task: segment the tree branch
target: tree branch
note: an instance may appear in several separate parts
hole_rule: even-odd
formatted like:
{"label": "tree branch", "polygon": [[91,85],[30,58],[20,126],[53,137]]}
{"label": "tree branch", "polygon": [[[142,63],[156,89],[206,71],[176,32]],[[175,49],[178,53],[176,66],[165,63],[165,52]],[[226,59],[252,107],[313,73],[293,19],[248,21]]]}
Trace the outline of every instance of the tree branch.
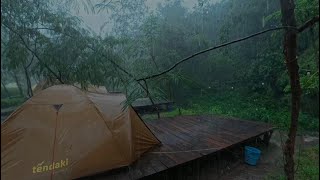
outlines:
{"label": "tree branch", "polygon": [[290,28],[298,31],[299,33],[303,31],[309,27],[313,26],[315,23],[319,22],[319,16],[315,16],[315,17],[311,19],[304,24],[298,28],[287,26],[278,27],[265,30],[236,40],[232,41],[213,47],[212,47],[196,53],[183,59],[179,61],[169,68],[168,69],[156,74],[142,78],[136,80],[139,81],[140,81],[149,79],[157,77],[169,72],[175,68],[180,64],[194,57],[207,52],[224,47],[232,44],[246,40],[256,36],[258,36],[268,32],[273,31],[285,29],[290,29]]}
{"label": "tree branch", "polygon": [[[100,56],[104,57],[105,58],[109,60],[107,61],[109,61],[115,66],[130,77],[134,79],[135,79],[133,75],[127,71],[115,62],[105,55],[101,53]],[[97,50],[92,47],[88,45],[87,46],[87,47],[95,52],[97,52]]]}
{"label": "tree branch", "polygon": [[[40,59],[36,53],[30,48],[28,46],[21,35],[14,30],[12,28],[5,24],[2,24],[6,27],[11,31],[18,35],[21,40],[26,48],[38,59],[40,63],[44,64],[47,69],[62,83],[64,83],[59,75],[58,75],[52,70],[43,62]],[[109,58],[105,55],[103,54],[99,54],[103,57],[106,58],[110,62],[117,68],[126,74],[131,78],[133,79],[142,87],[144,91],[148,93],[148,91],[139,80],[138,82],[135,77],[130,73],[115,62]],[[96,52],[98,51],[89,45],[85,46],[92,50]],[[65,33],[62,33],[71,38],[73,38],[73,36]],[[45,28],[48,30],[51,30],[56,31],[53,29]]]}
{"label": "tree branch", "polygon": [[[32,54],[32,58],[28,65],[26,66],[27,70],[31,65],[33,61],[35,56],[33,55],[35,54]],[[34,49],[35,53],[37,50],[37,46],[36,45],[37,41],[35,39],[35,48],[34,46],[35,50]]]}
{"label": "tree branch", "polygon": [[[117,68],[126,74],[140,85],[147,94],[148,92],[148,90],[143,85],[140,81],[136,80],[136,78],[130,73],[123,68],[115,62],[109,58],[105,55],[103,54],[101,54],[99,55],[107,59]],[[97,52],[97,50],[88,45],[87,47],[92,50],[96,52]]]}
{"label": "tree branch", "polygon": [[33,61],[35,56],[33,54],[31,60],[28,64],[27,64],[25,68],[27,68],[28,69],[31,65]]}
{"label": "tree branch", "polygon": [[280,30],[285,29],[293,29],[297,30],[297,28],[288,26],[282,26],[280,27],[272,28],[258,32],[242,38],[225,43],[217,46],[206,49],[191,55],[179,61],[173,65],[169,68],[159,73],[142,78],[138,79],[137,80],[137,81],[141,81],[154,78],[162,75],[171,71],[179,65],[184,62],[192,58],[210,51],[224,47],[229,45],[243,41],[254,37],[257,36],[264,34],[268,32]]}
{"label": "tree branch", "polygon": [[314,17],[308,21],[303,24],[303,25],[298,28],[298,32],[301,33],[302,32],[308,28],[314,25],[315,23],[319,22],[319,16],[316,16]]}
{"label": "tree branch", "polygon": [[32,50],[25,41],[23,37],[16,31],[9,26],[4,23],[1,25],[3,25],[9,29],[10,31],[19,36],[19,37],[26,49],[30,51],[38,60],[38,61],[46,67],[62,84],[64,84],[64,83],[60,77],[45,63],[43,62],[37,54],[37,53]]}
{"label": "tree branch", "polygon": [[35,28],[30,28],[28,29],[37,30],[46,30],[55,31],[56,33],[56,30],[52,28],[44,27],[39,27]]}
{"label": "tree branch", "polygon": [[[146,87],[145,87],[147,95],[147,96],[151,102],[154,109],[157,111],[158,119],[160,118],[160,114],[158,109],[153,100],[150,94],[149,89],[147,83],[147,81],[145,80],[143,80],[145,84]],[[138,80],[137,82],[139,82]]]}

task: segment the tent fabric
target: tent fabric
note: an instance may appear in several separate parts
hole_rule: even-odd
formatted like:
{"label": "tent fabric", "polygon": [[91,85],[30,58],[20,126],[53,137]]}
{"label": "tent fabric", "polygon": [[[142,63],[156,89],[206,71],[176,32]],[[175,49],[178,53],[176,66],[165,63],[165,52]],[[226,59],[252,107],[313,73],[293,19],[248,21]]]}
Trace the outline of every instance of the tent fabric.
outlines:
{"label": "tent fabric", "polygon": [[33,94],[36,94],[40,92],[45,89],[54,85],[58,85],[61,84],[58,80],[54,80],[47,78],[49,79],[46,79],[42,80],[38,83],[32,88]]}
{"label": "tent fabric", "polygon": [[[33,93],[36,94],[47,88],[48,88],[54,85],[61,85],[61,83],[59,81],[55,80],[56,81],[51,81],[48,79],[41,81],[33,88]],[[87,90],[85,91],[96,93],[104,94],[108,94],[106,87],[102,86],[98,86],[92,85],[90,84],[87,88]],[[73,86],[77,87],[81,89],[81,84],[77,83],[76,82]]]}
{"label": "tent fabric", "polygon": [[[102,86],[98,86],[92,85],[90,84],[86,89],[86,91],[96,93],[103,94],[107,94],[109,93],[106,88],[107,87]],[[81,89],[82,88],[81,84],[77,83],[76,83],[73,85]]]}
{"label": "tent fabric", "polygon": [[4,121],[1,125],[1,178],[8,180],[23,179],[58,179],[72,179],[95,174],[109,170],[129,165],[139,158],[144,153],[160,143],[132,108],[130,107],[123,109],[122,103],[125,99],[124,94],[103,94],[99,93],[85,92],[76,87],[67,85],[55,85],[40,92],[31,98]]}

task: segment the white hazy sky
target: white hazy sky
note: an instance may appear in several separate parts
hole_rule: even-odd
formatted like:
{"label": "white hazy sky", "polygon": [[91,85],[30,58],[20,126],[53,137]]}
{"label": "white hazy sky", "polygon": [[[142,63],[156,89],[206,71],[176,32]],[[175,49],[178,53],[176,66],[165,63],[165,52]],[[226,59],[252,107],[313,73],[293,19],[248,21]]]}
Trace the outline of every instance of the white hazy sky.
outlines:
{"label": "white hazy sky", "polygon": [[[100,28],[105,22],[109,21],[109,14],[106,12],[101,12],[97,14],[93,14],[91,13],[89,14],[85,12],[83,8],[81,8],[80,7],[79,12],[74,12],[73,16],[74,15],[80,16],[84,22],[84,24],[95,32],[95,33],[103,35],[104,33],[105,32],[111,29],[111,24],[109,24],[104,28],[104,32],[100,33]],[[146,0],[147,6],[152,10],[154,10],[157,6],[160,2],[160,4],[168,0]],[[182,0],[182,5],[186,7],[191,9],[197,2],[197,0]],[[218,0],[212,0],[210,1],[215,2],[220,1]]]}

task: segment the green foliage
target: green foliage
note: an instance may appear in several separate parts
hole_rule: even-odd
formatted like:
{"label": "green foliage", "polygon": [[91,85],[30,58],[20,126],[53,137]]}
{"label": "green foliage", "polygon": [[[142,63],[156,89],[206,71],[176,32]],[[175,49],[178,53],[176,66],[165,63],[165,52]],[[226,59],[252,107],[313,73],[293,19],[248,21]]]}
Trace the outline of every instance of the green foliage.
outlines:
{"label": "green foliage", "polygon": [[[10,97],[15,97],[20,96],[19,89],[16,87],[7,87],[7,89],[10,95]],[[1,98],[7,98],[9,97],[8,94],[7,95],[3,87],[1,87]]]}
{"label": "green foliage", "polygon": [[1,99],[1,108],[7,108],[15,106],[18,106],[22,104],[25,100],[25,98],[21,97],[17,97],[15,98],[11,98]]}
{"label": "green foliage", "polygon": [[[236,0],[224,0],[213,4],[206,0],[199,1],[192,9],[186,9],[179,0],[167,1],[150,13],[145,0],[123,0],[119,1],[105,0],[98,1],[84,0],[56,1],[2,0],[1,5],[1,68],[2,82],[26,80],[29,72],[31,78],[42,80],[58,78],[69,84],[79,83],[84,87],[90,85],[104,85],[110,91],[121,91],[127,95],[127,101],[122,103],[129,106],[135,99],[147,96],[146,85],[143,81],[138,83],[134,80],[164,71],[181,59],[199,51],[226,42],[269,28],[280,25],[281,15],[278,1]],[[171,99],[181,108],[182,114],[212,114],[271,123],[281,129],[287,129],[290,121],[290,87],[282,50],[283,33],[280,31],[252,38],[246,41],[198,56],[178,66],[169,73],[147,81],[149,96],[153,99]],[[319,131],[319,71],[317,63],[319,63],[319,45],[318,24],[311,29],[299,34],[298,50],[302,90],[302,107],[299,123],[299,131]],[[102,30],[112,20],[113,27],[111,32],[102,37],[87,29],[78,17],[70,15],[70,6],[78,10],[81,4],[86,12],[97,12],[108,11],[111,16],[107,18]],[[319,0],[296,0],[296,12],[297,24],[300,25],[319,13]],[[22,103],[22,98],[3,99],[1,107],[13,106]],[[306,177],[316,171],[311,167],[302,168],[301,177]],[[179,110],[163,114],[169,116],[179,115]]]}
{"label": "green foliage", "polygon": [[281,18],[281,11],[279,11],[281,10],[277,11],[272,14],[268,15],[265,19],[266,22],[269,23],[273,21],[275,22],[276,21],[280,23],[280,21],[279,21]]}
{"label": "green foliage", "polygon": [[309,148],[302,151],[301,156],[301,157],[298,156],[296,161],[299,162],[300,166],[298,169],[297,175],[297,179],[319,179],[319,146],[311,148]]}
{"label": "green foliage", "polygon": [[[298,26],[312,18],[317,15],[319,15],[319,1],[317,0],[296,0],[295,5],[296,5],[295,12],[296,17]],[[267,23],[271,23],[276,25],[280,25],[281,15],[281,11],[279,10],[267,16],[265,19]]]}
{"label": "green foliage", "polygon": [[[1,23],[2,27],[1,33],[5,38],[0,39],[5,43],[0,44],[9,50],[0,52],[3,58],[1,70],[6,76],[10,76],[10,71],[14,71],[24,77],[27,71],[33,77],[41,80],[48,79],[60,79],[65,83],[71,84],[78,83],[88,87],[88,84],[109,86],[111,82],[106,80],[112,79],[118,83],[119,76],[123,76],[123,74],[119,73],[111,61],[121,64],[122,60],[114,51],[114,46],[122,42],[120,42],[111,37],[104,38],[96,37],[88,30],[83,27],[80,19],[70,15],[65,7],[57,6],[50,6],[53,1],[34,1],[30,2],[26,1],[21,2],[16,0],[10,1],[6,0],[1,3],[2,7],[1,11],[2,19]],[[93,5],[88,2],[88,6]]]}
{"label": "green foliage", "polygon": [[301,77],[301,85],[304,90],[306,91],[303,91],[307,94],[314,93],[315,91],[319,89],[319,78],[317,76],[319,75],[316,73],[313,74],[308,76],[305,76]]}
{"label": "green foliage", "polygon": [[300,24],[308,20],[317,15],[319,15],[319,0],[296,0],[296,10],[295,10],[297,21]]}
{"label": "green foliage", "polygon": [[308,49],[299,57],[300,61],[300,68],[301,82],[301,86],[304,92],[304,94],[315,94],[318,90],[319,92],[319,81],[318,72],[319,74],[317,67],[315,66],[317,59],[318,61],[317,53],[317,47],[315,47],[316,49],[310,48]]}
{"label": "green foliage", "polygon": [[[290,113],[288,105],[267,97],[257,94],[250,97],[246,97],[241,94],[233,92],[226,92],[218,94],[208,94],[204,96],[200,97],[196,97],[190,100],[189,105],[185,107],[180,107],[182,115],[193,115],[210,114],[228,117],[233,117],[250,120],[264,122],[272,124],[276,127],[283,130],[287,130],[289,126],[290,118]],[[299,129],[301,132],[314,131],[318,131],[319,127],[319,119],[304,113],[301,113],[299,120]],[[171,117],[179,115],[179,111],[180,110],[176,109],[172,112],[163,113],[162,116]],[[152,116],[147,117],[147,119],[152,119]]]}
{"label": "green foliage", "polygon": [[[97,2],[89,1],[85,2],[69,1],[65,7],[62,2],[59,6],[52,6],[56,1],[31,1],[5,0],[1,3],[2,27],[2,48],[1,54],[3,58],[1,72],[7,76],[12,76],[12,71],[25,81],[25,72],[30,73],[31,77],[39,79],[58,78],[69,84],[79,83],[86,88],[89,84],[98,85],[105,85],[109,91],[120,91],[127,94],[127,102],[123,103],[128,105],[136,99],[146,96],[143,82],[137,83],[136,79],[160,72],[170,67],[178,61],[200,50],[251,34],[280,24],[280,10],[279,3],[275,1],[233,0],[221,1],[213,4],[208,1],[201,1],[191,9],[187,9],[182,5],[182,1],[169,1],[158,7],[150,14],[144,0],[134,1],[125,0],[121,1],[112,1],[102,0]],[[154,99],[169,99],[174,101],[188,112],[187,105],[192,106],[190,113],[212,113],[270,122],[283,127],[287,127],[289,122],[289,107],[290,91],[288,78],[282,50],[282,32],[276,32],[261,36],[196,57],[178,66],[168,74],[147,81],[149,94]],[[318,117],[319,80],[317,64],[319,37],[315,32],[319,26],[315,26],[313,30],[307,31],[299,35],[299,44],[298,51],[301,70],[301,83],[303,90],[301,124],[305,123],[303,128],[308,129],[315,125],[307,120]],[[112,32],[104,37],[98,36],[84,27],[79,17],[70,16],[68,7],[75,7],[81,3],[90,11],[110,10],[110,19],[114,24]],[[296,7],[298,25],[318,14],[318,1],[296,0]],[[207,92],[218,94],[225,99],[211,99],[220,105],[207,104],[208,109],[203,107],[204,100],[196,100],[199,96]],[[259,96],[264,97],[270,97],[271,103],[259,102],[264,105],[254,103]],[[239,93],[233,101],[228,92],[231,88],[237,89]],[[273,106],[281,102],[287,106]],[[237,103],[242,106],[233,107]],[[308,76],[305,70],[310,71]]]}
{"label": "green foliage", "polygon": [[[297,170],[295,179],[302,180],[308,179],[309,180],[315,180],[319,179],[319,145],[315,146],[317,147],[311,147],[304,149],[300,150],[302,151],[295,154],[296,156],[296,168]],[[286,180],[285,175],[281,172],[276,171],[276,172],[271,173],[266,179],[267,180],[271,179],[282,180]]]}

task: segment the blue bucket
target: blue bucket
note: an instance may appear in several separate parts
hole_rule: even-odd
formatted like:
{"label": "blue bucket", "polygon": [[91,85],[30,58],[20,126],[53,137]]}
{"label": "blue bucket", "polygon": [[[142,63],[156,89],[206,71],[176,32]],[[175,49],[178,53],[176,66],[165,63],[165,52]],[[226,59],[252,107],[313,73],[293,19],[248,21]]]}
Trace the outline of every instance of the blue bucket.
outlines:
{"label": "blue bucket", "polygon": [[250,165],[254,165],[254,167],[257,163],[260,157],[261,153],[262,152],[258,149],[253,147],[247,146],[245,146],[245,162]]}
{"label": "blue bucket", "polygon": [[167,107],[169,112],[173,111],[173,106],[172,105],[168,105]]}

